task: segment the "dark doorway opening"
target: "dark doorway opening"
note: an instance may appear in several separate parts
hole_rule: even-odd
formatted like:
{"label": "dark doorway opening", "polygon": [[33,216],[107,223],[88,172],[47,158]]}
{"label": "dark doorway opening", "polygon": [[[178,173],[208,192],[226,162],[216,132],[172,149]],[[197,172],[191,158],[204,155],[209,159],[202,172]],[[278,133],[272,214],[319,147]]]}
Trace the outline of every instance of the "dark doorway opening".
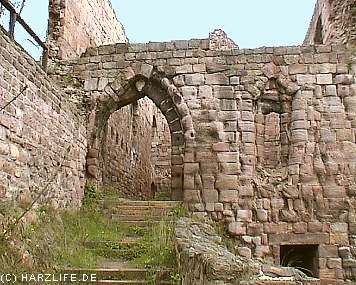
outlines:
{"label": "dark doorway opening", "polygon": [[318,278],[319,274],[319,262],[318,249],[318,245],[280,245],[280,263],[282,266],[293,267],[298,269],[303,272],[310,277]]}

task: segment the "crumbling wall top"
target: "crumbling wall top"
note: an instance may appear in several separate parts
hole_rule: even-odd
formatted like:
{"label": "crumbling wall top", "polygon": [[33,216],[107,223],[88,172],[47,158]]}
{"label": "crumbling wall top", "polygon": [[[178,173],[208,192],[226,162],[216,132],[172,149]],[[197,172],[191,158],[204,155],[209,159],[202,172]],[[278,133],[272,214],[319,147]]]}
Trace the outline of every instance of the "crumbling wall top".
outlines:
{"label": "crumbling wall top", "polygon": [[109,0],[49,0],[49,26],[48,41],[50,48],[50,58],[55,59],[64,60],[76,58],[82,54],[88,47],[91,47],[116,43],[120,43],[128,42],[123,26],[118,20]]}
{"label": "crumbling wall top", "polygon": [[348,43],[355,44],[356,40],[356,19],[355,15],[356,7],[356,2],[353,0],[318,0],[316,3],[313,16],[306,36],[303,44],[317,44]]}
{"label": "crumbling wall top", "polygon": [[213,50],[221,50],[238,49],[239,47],[232,39],[228,38],[227,34],[222,30],[220,29],[216,29],[211,33],[209,35],[210,45],[210,49]]}

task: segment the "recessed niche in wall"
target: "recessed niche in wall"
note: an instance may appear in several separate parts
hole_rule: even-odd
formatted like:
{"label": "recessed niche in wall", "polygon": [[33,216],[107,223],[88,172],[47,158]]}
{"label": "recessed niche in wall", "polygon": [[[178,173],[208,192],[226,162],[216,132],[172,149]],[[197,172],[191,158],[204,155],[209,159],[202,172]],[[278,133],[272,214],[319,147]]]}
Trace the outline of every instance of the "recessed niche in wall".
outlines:
{"label": "recessed niche in wall", "polygon": [[318,245],[280,245],[280,264],[283,266],[293,267],[299,269],[307,275],[311,277],[319,277],[319,262]]}

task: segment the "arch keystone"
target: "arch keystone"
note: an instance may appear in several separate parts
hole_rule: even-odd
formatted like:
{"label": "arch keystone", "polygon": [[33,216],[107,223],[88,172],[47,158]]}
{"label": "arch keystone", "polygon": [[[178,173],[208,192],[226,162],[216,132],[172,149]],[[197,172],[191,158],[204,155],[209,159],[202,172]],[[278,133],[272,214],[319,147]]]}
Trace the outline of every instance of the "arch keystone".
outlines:
{"label": "arch keystone", "polygon": [[[133,67],[135,75],[135,76],[140,75],[145,78],[148,79],[150,79],[153,73],[153,71],[154,67],[152,65],[145,63],[136,63]],[[131,77],[130,79],[132,79]]]}

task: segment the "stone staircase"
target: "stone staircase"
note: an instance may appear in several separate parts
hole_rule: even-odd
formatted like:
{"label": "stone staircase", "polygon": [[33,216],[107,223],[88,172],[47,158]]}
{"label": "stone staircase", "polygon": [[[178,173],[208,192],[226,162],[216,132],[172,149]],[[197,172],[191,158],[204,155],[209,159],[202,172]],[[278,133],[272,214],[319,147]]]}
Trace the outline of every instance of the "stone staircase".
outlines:
{"label": "stone staircase", "polygon": [[[140,284],[172,284],[170,276],[171,272],[170,269],[154,268],[137,268],[132,266],[124,259],[115,256],[121,256],[121,252],[127,248],[137,245],[139,237],[137,236],[128,235],[118,240],[90,240],[90,236],[84,244],[87,250],[102,250],[105,245],[109,245],[107,256],[111,257],[104,261],[95,268],[74,268],[63,270],[67,273],[79,275],[84,274],[88,275],[95,274],[96,278],[96,282],[88,282],[80,284],[129,284],[133,285]],[[173,209],[181,205],[181,202],[171,201],[139,201],[123,200],[107,199],[99,202],[100,208],[108,218],[113,220],[124,227],[137,229],[137,231],[143,230],[149,233],[152,225],[170,219],[169,215]]]}
{"label": "stone staircase", "polygon": [[[66,273],[73,274],[77,276],[81,276],[83,274],[90,275],[95,274],[97,282],[80,283],[83,284],[96,284],[109,285],[115,284],[126,285],[131,284],[129,285],[152,284],[169,285],[173,284],[169,280],[169,270],[158,270],[154,271],[146,269],[134,268],[97,268],[93,269],[70,269],[66,270]],[[156,274],[158,280],[152,280],[151,277],[153,273]]]}
{"label": "stone staircase", "polygon": [[182,202],[172,201],[137,201],[125,200],[121,201],[109,200],[102,200],[102,205],[103,211],[112,219],[124,225],[141,227],[145,227],[155,223],[159,222],[167,217],[171,210],[180,205]]}

